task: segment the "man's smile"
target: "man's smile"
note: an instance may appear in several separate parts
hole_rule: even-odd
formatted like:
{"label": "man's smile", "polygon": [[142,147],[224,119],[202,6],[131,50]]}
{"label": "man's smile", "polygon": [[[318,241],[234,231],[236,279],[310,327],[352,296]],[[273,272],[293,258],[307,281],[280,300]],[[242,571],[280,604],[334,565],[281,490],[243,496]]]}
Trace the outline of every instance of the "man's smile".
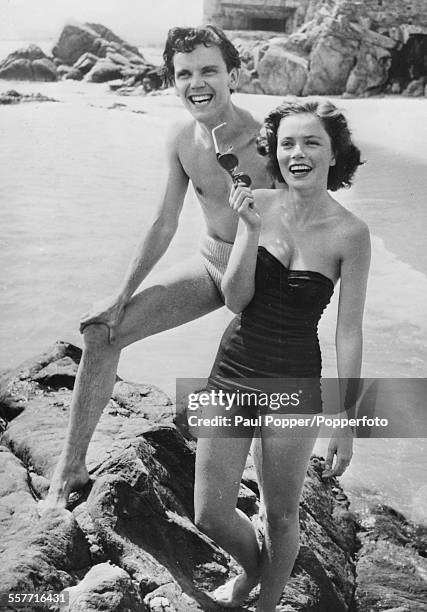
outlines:
{"label": "man's smile", "polygon": [[206,105],[212,100],[213,96],[213,94],[206,93],[204,94],[192,94],[188,96],[188,98],[192,104],[200,106]]}

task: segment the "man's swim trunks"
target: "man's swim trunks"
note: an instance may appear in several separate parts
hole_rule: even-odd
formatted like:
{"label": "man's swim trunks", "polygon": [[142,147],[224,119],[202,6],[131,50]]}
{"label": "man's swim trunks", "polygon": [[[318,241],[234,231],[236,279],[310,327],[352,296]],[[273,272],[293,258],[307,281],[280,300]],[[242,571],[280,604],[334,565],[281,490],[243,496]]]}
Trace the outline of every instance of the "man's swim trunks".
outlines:
{"label": "man's swim trunks", "polygon": [[200,244],[200,251],[207,271],[222,296],[221,285],[222,278],[226,269],[233,245],[232,244],[206,235],[202,237]]}

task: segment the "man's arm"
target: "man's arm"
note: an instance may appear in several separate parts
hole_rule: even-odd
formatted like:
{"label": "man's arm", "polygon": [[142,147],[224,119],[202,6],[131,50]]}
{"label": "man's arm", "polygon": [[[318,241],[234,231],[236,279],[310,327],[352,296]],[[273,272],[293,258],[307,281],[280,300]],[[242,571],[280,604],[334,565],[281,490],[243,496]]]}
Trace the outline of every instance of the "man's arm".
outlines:
{"label": "man's arm", "polygon": [[166,251],[177,229],[179,219],[188,185],[189,179],[182,166],[178,156],[178,141],[179,135],[175,132],[167,141],[168,172],[165,189],[153,218],[149,226],[136,250],[119,291],[119,299],[127,303],[141,283]]}
{"label": "man's arm", "polygon": [[103,323],[109,327],[110,343],[115,340],[115,330],[122,317],[125,307],[138,287],[166,251],[176,231],[189,180],[180,162],[178,152],[178,144],[182,128],[177,128],[171,132],[166,142],[167,158],[167,174],[166,185],[156,211],[135,252],[119,290],[111,297],[96,305],[80,322],[81,334],[86,326],[95,323]]}

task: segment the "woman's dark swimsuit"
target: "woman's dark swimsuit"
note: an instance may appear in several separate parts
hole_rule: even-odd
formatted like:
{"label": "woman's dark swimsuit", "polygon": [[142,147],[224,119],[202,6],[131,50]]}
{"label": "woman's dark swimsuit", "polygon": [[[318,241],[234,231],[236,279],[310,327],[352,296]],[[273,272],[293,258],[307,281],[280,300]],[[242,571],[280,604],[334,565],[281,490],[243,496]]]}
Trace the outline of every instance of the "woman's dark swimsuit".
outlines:
{"label": "woman's dark swimsuit", "polygon": [[[252,300],[242,313],[233,319],[223,335],[207,386],[207,390],[242,391],[248,389],[248,382],[237,379],[297,379],[310,379],[309,388],[317,390],[302,410],[290,409],[286,412],[321,412],[320,386],[321,366],[321,355],[317,332],[318,322],[333,293],[334,285],[331,279],[318,272],[312,271],[290,270],[264,247],[260,246],[258,250],[255,280],[255,293]],[[275,390],[271,380],[268,389]],[[261,389],[267,388],[257,384],[254,388]]]}

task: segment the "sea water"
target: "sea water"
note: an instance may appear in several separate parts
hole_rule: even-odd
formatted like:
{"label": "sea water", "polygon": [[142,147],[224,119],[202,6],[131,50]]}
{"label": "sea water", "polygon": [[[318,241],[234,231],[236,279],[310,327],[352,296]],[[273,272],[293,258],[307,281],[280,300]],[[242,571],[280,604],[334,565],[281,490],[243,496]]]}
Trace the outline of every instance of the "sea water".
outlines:
{"label": "sea water", "polygon": [[[122,279],[131,255],[155,208],[166,174],[164,159],[165,136],[170,125],[186,115],[173,93],[142,97],[122,97],[109,93],[107,86],[73,82],[49,83],[15,83],[2,81],[0,92],[13,88],[21,92],[41,92],[60,101],[0,107],[0,150],[2,223],[0,232],[1,268],[0,368],[11,367],[41,351],[59,338],[82,345],[77,329],[79,317],[97,300],[114,293]],[[426,180],[423,164],[427,153],[425,118],[426,100],[388,99],[336,101],[346,109],[356,138],[367,161],[351,190],[337,192],[337,198],[368,223],[372,232],[373,253],[365,320],[364,375],[372,377],[426,377],[427,251],[424,238],[427,210],[425,206]],[[232,315],[223,308],[202,319],[129,347],[123,354],[118,373],[125,379],[154,383],[173,396],[177,377],[202,377],[208,375],[222,332]],[[423,479],[427,454],[425,440],[356,440],[353,462],[342,480],[350,490],[366,495],[373,491],[417,520],[426,520],[427,492]],[[190,188],[176,237],[155,270],[166,270],[194,253],[203,224],[196,198]],[[333,339],[339,288],[320,326],[324,376],[336,375]],[[262,115],[279,102],[279,97],[235,95],[235,102]],[[325,453],[326,441],[320,439],[317,450]]]}

